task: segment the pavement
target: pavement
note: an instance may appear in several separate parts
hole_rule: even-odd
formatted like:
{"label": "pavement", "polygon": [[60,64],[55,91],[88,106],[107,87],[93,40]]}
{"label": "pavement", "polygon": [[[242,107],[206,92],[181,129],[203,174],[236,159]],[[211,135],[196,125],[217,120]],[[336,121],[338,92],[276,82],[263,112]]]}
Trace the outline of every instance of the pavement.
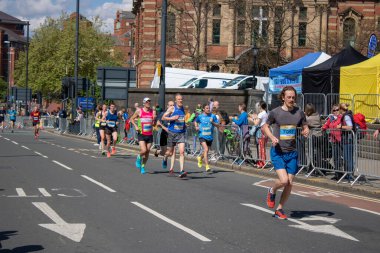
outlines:
{"label": "pavement", "polygon": [[[138,253],[143,252],[314,252],[378,252],[378,240],[380,236],[380,199],[299,183],[295,184],[293,193],[285,208],[289,220],[280,220],[272,217],[274,210],[267,208],[265,201],[268,186],[272,184],[271,177],[236,171],[214,166],[215,173],[209,174],[197,167],[195,161],[187,160],[185,167],[189,174],[186,179],[180,179],[159,166],[162,159],[151,157],[146,167],[148,173],[142,176],[134,166],[135,152],[120,145],[116,154],[109,159],[98,155],[98,148],[90,141],[84,141],[80,138],[63,136],[44,131],[38,140],[34,140],[31,131],[20,130],[15,133],[0,133],[0,154],[2,162],[0,166],[0,191],[1,209],[0,252],[76,252]],[[175,168],[178,174],[178,163]]]}

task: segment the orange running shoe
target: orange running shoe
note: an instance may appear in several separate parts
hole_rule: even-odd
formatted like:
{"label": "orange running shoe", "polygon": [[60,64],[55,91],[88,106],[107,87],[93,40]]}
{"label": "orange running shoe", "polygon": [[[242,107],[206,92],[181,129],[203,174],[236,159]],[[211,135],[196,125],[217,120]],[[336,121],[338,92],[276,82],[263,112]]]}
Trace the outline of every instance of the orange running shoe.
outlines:
{"label": "orange running shoe", "polygon": [[108,150],[107,152],[107,158],[110,158],[111,156],[111,154]]}
{"label": "orange running shoe", "polygon": [[284,212],[283,209],[279,209],[275,211],[274,216],[275,217],[279,219],[286,220],[287,220],[287,217]]}
{"label": "orange running shoe", "polygon": [[110,154],[115,155],[116,153],[116,148],[114,147],[112,147],[112,153]]}
{"label": "orange running shoe", "polygon": [[275,204],[275,200],[276,194],[271,193],[271,189],[273,188],[269,188],[268,190],[267,197],[267,206],[270,208],[274,208]]}

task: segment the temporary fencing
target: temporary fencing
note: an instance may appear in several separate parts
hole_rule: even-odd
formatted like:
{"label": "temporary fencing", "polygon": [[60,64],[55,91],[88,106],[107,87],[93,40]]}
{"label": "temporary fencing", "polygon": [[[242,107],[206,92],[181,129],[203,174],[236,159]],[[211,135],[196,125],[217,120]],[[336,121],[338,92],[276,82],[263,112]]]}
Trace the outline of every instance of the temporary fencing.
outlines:
{"label": "temporary fencing", "polygon": [[320,114],[321,115],[326,115],[326,95],[322,93],[307,93],[303,94],[303,109],[309,103],[313,104],[316,110],[316,112]]}
{"label": "temporary fencing", "polygon": [[352,185],[356,183],[360,178],[364,177],[371,177],[380,178],[380,134],[377,139],[374,136],[374,130],[358,130],[356,134],[357,151],[356,154],[356,172],[358,176],[356,178],[352,183]]}

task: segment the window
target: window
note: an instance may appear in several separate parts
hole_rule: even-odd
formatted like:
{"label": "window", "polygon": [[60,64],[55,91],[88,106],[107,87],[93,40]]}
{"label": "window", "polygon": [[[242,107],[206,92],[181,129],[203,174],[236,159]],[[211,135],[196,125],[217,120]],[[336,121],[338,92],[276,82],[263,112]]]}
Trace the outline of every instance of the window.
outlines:
{"label": "window", "polygon": [[221,20],[215,19],[213,20],[212,35],[212,43],[215,44],[220,44],[220,34]]}
{"label": "window", "polygon": [[176,42],[176,18],[174,13],[169,12],[167,18],[167,40],[169,44],[175,44]]}
{"label": "window", "polygon": [[257,41],[257,39],[261,38],[265,40],[267,39],[268,33],[268,8],[264,7],[257,6],[253,6],[252,13],[253,18],[252,27],[252,44]]}
{"label": "window", "polygon": [[280,46],[281,44],[282,34],[282,30],[281,23],[278,21],[276,21],[274,27],[274,45],[276,46]]}
{"label": "window", "polygon": [[283,12],[283,8],[281,7],[275,7],[275,18],[277,21],[281,21],[283,18],[284,13]]}
{"label": "window", "polygon": [[116,29],[120,29],[121,25],[120,22],[117,22],[116,25]]}
{"label": "window", "polygon": [[238,45],[242,45],[245,44],[245,24],[246,24],[244,20],[238,20],[237,27],[237,43]]}
{"label": "window", "polygon": [[356,33],[356,27],[355,20],[351,18],[348,18],[344,21],[343,26],[343,45],[346,46],[350,45],[353,46],[355,45]]}
{"label": "window", "polygon": [[237,4],[237,16],[240,17],[245,17],[246,8],[245,3],[244,1],[239,1]]}
{"label": "window", "polygon": [[217,17],[221,16],[221,5],[219,4],[215,4],[213,7],[213,16],[219,16]]}
{"label": "window", "polygon": [[298,42],[298,46],[302,47],[306,46],[306,39],[307,23],[305,22],[300,22],[299,25]]}
{"label": "window", "polygon": [[308,20],[307,19],[307,8],[305,7],[300,7],[299,14],[299,20],[304,21]]}
{"label": "window", "polygon": [[219,66],[217,65],[213,65],[211,68],[211,72],[219,72],[220,70]]}

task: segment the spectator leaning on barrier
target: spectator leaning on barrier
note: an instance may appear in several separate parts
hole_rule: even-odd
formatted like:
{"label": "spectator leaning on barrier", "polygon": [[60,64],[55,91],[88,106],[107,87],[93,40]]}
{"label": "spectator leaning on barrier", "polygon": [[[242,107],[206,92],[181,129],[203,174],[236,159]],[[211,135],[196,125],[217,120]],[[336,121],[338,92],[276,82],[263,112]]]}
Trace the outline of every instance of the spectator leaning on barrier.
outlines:
{"label": "spectator leaning on barrier", "polygon": [[240,113],[237,119],[233,118],[232,117],[232,122],[241,127],[244,125],[248,125],[248,115],[246,111],[246,105],[244,103],[240,103],[238,108]]}
{"label": "spectator leaning on barrier", "polygon": [[[284,212],[283,208],[291,193],[294,178],[298,170],[298,154],[296,148],[296,143],[297,127],[302,127],[302,135],[307,137],[309,133],[309,129],[306,122],[306,118],[304,112],[297,107],[294,106],[297,96],[296,90],[291,86],[285,86],[282,90],[279,96],[280,99],[283,103],[283,105],[276,108],[269,113],[268,119],[267,123],[262,126],[265,133],[272,141],[272,146],[270,151],[272,163],[276,172],[278,177],[275,181],[273,187],[268,189],[267,200],[267,204],[269,208],[274,208],[276,192],[278,189],[283,188],[282,196],[274,214],[278,219],[288,219]],[[273,133],[268,126],[272,125]]]}
{"label": "spectator leaning on barrier", "polygon": [[380,130],[380,128],[378,129],[374,132],[373,136],[375,139],[378,138]]}
{"label": "spectator leaning on barrier", "polygon": [[[342,130],[342,139],[343,153],[344,167],[345,171],[349,173],[353,173],[354,167],[354,152],[353,154],[354,146],[354,136],[353,131],[356,131],[356,125],[354,121],[353,115],[351,110],[348,109],[349,105],[345,103],[341,103],[340,105],[340,109],[342,114],[342,122],[340,126]],[[345,178],[349,181],[353,180],[353,174],[348,174]]]}
{"label": "spectator leaning on barrier", "polygon": [[329,135],[329,140],[332,146],[332,154],[334,163],[335,175],[332,179],[337,180],[341,177],[341,173],[340,173],[336,171],[341,169],[340,168],[342,163],[340,158],[341,154],[342,147],[341,146],[341,138],[342,138],[341,134],[340,125],[341,127],[342,116],[339,109],[339,104],[334,104],[332,107],[332,114],[330,114],[326,122],[322,127],[322,130],[327,132]]}

